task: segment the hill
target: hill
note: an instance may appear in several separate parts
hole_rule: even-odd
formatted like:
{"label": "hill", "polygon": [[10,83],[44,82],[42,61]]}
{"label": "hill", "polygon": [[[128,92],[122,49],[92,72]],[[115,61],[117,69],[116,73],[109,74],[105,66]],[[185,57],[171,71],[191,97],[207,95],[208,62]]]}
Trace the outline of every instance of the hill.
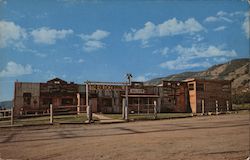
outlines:
{"label": "hill", "polygon": [[0,107],[3,108],[9,109],[12,108],[12,101],[3,101],[1,102],[0,103]]}
{"label": "hill", "polygon": [[197,72],[185,72],[178,74],[170,75],[166,77],[163,77],[150,80],[144,83],[147,85],[156,85],[160,84],[162,80],[168,80],[172,81],[179,80],[183,80],[189,78],[211,79],[231,80],[232,82],[232,93],[235,94],[248,93],[249,95],[250,89],[250,77],[249,73],[250,65],[250,61],[247,57],[243,59],[238,59],[232,60],[226,63],[222,64],[215,65],[211,67],[206,70]]}

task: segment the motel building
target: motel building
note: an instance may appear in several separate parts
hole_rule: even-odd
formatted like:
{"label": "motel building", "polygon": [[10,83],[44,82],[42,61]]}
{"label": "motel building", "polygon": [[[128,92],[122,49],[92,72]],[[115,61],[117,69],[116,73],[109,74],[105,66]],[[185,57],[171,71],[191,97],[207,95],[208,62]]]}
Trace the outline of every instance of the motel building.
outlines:
{"label": "motel building", "polygon": [[231,110],[232,106],[231,101],[231,81],[213,80],[189,79],[182,81],[164,81],[159,85],[146,85],[142,82],[131,82],[131,84],[112,82],[76,84],[73,82],[67,82],[59,78],[55,78],[44,83],[15,82],[13,103],[15,116],[31,114],[44,114],[48,113],[50,104],[52,104],[54,111],[60,113],[75,114],[86,111],[86,95],[88,95],[88,103],[91,107],[93,113],[122,113],[122,107],[125,101],[126,95],[126,84],[128,88],[128,110],[130,114],[153,113],[154,105],[156,105],[157,111],[158,113],[181,112],[195,113],[223,111]]}

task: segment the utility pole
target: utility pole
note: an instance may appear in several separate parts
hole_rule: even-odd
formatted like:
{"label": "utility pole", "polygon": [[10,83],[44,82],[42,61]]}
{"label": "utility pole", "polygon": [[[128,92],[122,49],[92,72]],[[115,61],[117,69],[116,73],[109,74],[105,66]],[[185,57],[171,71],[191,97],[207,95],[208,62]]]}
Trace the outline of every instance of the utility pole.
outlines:
{"label": "utility pole", "polygon": [[92,121],[92,109],[90,105],[89,107],[89,95],[88,91],[89,93],[88,88],[88,80],[86,83],[86,107],[87,113],[88,123],[91,123]]}
{"label": "utility pole", "polygon": [[132,74],[128,73],[127,75],[126,73],[127,80],[128,78],[128,83],[126,83],[126,90],[125,92],[126,98],[125,102],[124,115],[125,113],[124,118],[126,120],[128,120],[128,85],[131,85],[131,82]]}

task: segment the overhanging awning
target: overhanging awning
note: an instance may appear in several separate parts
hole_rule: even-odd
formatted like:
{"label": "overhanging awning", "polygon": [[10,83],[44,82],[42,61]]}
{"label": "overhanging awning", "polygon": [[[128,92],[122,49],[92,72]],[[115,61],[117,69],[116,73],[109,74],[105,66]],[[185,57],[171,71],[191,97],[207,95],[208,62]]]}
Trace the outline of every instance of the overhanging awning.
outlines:
{"label": "overhanging awning", "polygon": [[[135,98],[159,98],[159,95],[128,95],[128,97]],[[122,97],[126,97],[126,95],[122,95]]]}

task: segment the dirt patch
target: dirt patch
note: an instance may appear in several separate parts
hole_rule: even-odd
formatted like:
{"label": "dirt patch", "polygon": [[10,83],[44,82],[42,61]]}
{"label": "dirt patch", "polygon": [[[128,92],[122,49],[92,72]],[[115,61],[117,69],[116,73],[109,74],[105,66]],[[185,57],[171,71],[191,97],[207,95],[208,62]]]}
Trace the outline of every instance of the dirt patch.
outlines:
{"label": "dirt patch", "polygon": [[211,159],[215,160],[228,159],[246,159],[249,154],[249,114],[235,114],[233,115],[210,116],[204,117],[197,117],[185,119],[164,120],[154,121],[145,121],[129,123],[125,123],[102,125],[74,125],[52,126],[45,128],[33,127],[23,128],[1,129],[0,136],[0,155],[2,159],[50,159],[55,160],[59,159],[86,160],[115,160],[119,159],[124,160],[139,159],[148,160],[153,160],[158,159],[163,160],[168,159],[172,160],[176,159],[205,160]]}

